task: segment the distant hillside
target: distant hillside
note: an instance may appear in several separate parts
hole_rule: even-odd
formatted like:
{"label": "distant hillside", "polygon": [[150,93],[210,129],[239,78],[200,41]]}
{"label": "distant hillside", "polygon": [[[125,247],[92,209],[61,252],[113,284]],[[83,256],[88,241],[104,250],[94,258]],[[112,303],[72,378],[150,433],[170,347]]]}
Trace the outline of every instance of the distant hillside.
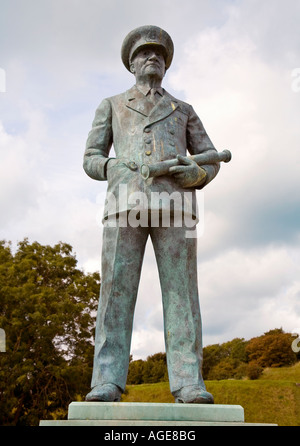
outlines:
{"label": "distant hillside", "polygon": [[[215,344],[204,347],[203,352],[203,376],[204,380],[210,380],[239,379],[246,378],[255,379],[259,378],[266,367],[279,367],[290,366],[300,360],[300,352],[295,352],[292,347],[295,337],[290,333],[285,333],[280,327],[269,331],[260,336],[247,340],[243,338],[236,338],[230,341],[220,344]],[[163,382],[168,380],[166,353],[157,353],[147,357],[147,360],[136,360],[130,362],[127,383],[133,385],[138,384]]]}
{"label": "distant hillside", "polygon": [[[282,426],[300,426],[300,362],[297,362],[294,366],[275,368],[265,368],[259,380],[251,380],[247,379],[239,380],[233,379],[214,381],[206,381],[207,390],[213,394],[215,399],[215,404],[237,404],[242,406],[245,411],[245,421],[251,423],[273,423]],[[158,402],[173,403],[174,399],[170,392],[168,382],[150,384],[130,385],[126,387],[126,392],[121,401],[128,402],[132,401],[139,402]]]}

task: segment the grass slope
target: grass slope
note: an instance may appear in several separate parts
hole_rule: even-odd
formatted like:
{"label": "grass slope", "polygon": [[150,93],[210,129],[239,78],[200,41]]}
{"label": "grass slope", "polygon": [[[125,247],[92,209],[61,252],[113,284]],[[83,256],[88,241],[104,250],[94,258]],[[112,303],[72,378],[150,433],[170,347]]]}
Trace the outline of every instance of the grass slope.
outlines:
{"label": "grass slope", "polygon": [[[206,381],[207,390],[213,394],[216,404],[237,404],[243,406],[245,413],[245,421],[251,423],[273,423],[282,426],[300,426],[300,362],[291,367],[273,368],[265,369],[263,374],[260,379],[251,381],[249,380],[234,380]],[[145,384],[131,386],[127,386],[125,395],[121,398],[123,402],[158,402],[173,403],[174,399],[170,392],[168,382],[163,383]]]}

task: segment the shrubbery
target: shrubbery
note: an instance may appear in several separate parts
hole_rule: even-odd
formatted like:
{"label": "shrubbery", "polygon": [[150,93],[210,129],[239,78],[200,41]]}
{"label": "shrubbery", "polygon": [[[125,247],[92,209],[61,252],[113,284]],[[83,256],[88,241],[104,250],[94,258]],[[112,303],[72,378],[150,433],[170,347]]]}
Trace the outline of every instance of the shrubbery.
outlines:
{"label": "shrubbery", "polygon": [[[236,338],[231,341],[221,344],[214,344],[203,348],[203,376],[205,380],[240,379],[246,378],[253,379],[258,379],[265,367],[278,367],[291,365],[299,359],[292,349],[291,344],[294,339],[290,333],[285,333],[281,328],[272,330],[261,336],[253,338],[247,341],[243,338]],[[150,383],[168,380],[166,358],[166,353],[160,353],[150,356],[143,362],[143,360],[131,361],[129,367],[128,384],[135,384]]]}
{"label": "shrubbery", "polygon": [[0,326],[6,333],[6,352],[0,353],[0,425],[37,425],[41,419],[62,418],[66,416],[69,402],[83,397],[90,389],[94,349],[93,344],[93,337],[100,282],[99,273],[87,274],[77,268],[77,261],[70,245],[62,243],[52,246],[43,246],[36,242],[30,244],[26,239],[18,244],[17,250],[14,254],[9,243],[0,242]]}

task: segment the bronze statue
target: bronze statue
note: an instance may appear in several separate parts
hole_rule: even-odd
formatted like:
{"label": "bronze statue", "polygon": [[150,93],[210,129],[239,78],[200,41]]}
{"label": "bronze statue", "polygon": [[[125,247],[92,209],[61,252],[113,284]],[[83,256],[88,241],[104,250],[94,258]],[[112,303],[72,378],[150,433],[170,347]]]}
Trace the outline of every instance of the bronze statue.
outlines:
{"label": "bronze statue", "polygon": [[[201,372],[202,362],[202,345],[201,322],[197,282],[196,237],[186,237],[187,229],[195,228],[197,221],[195,189],[202,189],[218,174],[221,160],[229,161],[230,153],[218,154],[207,134],[199,118],[191,106],[173,97],[161,87],[162,80],[173,59],[173,42],[165,31],[155,26],[143,26],[130,32],[124,40],[121,53],[124,66],[135,76],[136,84],[124,93],[103,100],[97,109],[91,130],[88,137],[84,159],[84,169],[92,179],[108,182],[107,197],[103,220],[104,228],[103,234],[101,288],[96,327],[94,366],[90,393],[86,397],[86,401],[119,401],[126,384],[130,352],[133,317],[146,241],[150,235],[153,244],[158,267],[163,301],[164,331],[170,389],[177,403],[213,403],[213,396],[206,391]],[[139,215],[150,216],[153,212],[158,218],[159,224],[152,224],[150,218],[146,224],[130,224],[130,212],[137,209]],[[175,223],[174,207],[170,206],[170,198],[175,192],[181,200],[175,209],[183,215],[189,213],[189,220],[183,219],[182,224]],[[175,163],[160,175],[148,175],[151,168],[159,163],[176,159]],[[161,218],[164,212],[169,212],[170,225],[164,225]],[[192,157],[203,155],[206,162],[200,166]],[[144,197],[137,208],[134,197]],[[109,157],[112,144],[116,154],[115,158]],[[116,206],[110,206],[110,197],[114,197]],[[188,200],[190,205],[187,212],[185,204]]]}

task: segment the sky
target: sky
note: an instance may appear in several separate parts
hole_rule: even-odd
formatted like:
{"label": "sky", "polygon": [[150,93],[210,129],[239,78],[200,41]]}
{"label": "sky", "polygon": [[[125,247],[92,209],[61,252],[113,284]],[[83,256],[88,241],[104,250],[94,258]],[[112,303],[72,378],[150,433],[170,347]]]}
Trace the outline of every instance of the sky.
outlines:
{"label": "sky", "polygon": [[[14,246],[26,237],[31,241],[53,245],[60,241],[72,244],[80,268],[87,272],[101,271],[102,215],[107,183],[92,180],[83,172],[82,163],[86,140],[97,107],[102,100],[131,88],[135,80],[121,63],[120,48],[127,33],[138,26],[151,24],[162,27],[171,35],[175,49],[173,62],[163,82],[164,88],[176,97],[192,105],[218,151],[229,149],[232,153],[232,162],[222,165],[219,175],[197,196],[204,205],[204,230],[198,234],[198,279],[203,331],[203,345],[227,342],[237,337],[249,339],[281,326],[285,332],[299,332],[300,322],[300,115],[300,2],[295,0],[153,0],[0,0],[0,239],[10,240]],[[149,241],[146,251],[135,314],[131,353],[137,359],[165,350],[160,286],[152,247]]]}

